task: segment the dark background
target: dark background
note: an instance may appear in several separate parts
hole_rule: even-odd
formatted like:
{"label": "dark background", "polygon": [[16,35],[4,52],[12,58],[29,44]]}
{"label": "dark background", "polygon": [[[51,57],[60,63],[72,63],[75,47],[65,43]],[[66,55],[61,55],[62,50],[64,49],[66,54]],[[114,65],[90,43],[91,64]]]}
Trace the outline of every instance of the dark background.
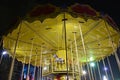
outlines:
{"label": "dark background", "polygon": [[39,5],[43,4],[42,5],[49,3],[62,8],[66,8],[68,6],[72,5],[76,3],[85,4],[87,4],[94,8],[94,9],[102,14],[109,14],[110,17],[112,17],[112,19],[116,22],[119,27],[120,25],[120,5],[119,0],[1,0],[0,3],[0,35],[4,35],[3,34],[8,32],[9,29],[13,28],[16,24],[19,18],[21,18],[22,19],[28,12],[32,10],[33,7],[39,4]]}

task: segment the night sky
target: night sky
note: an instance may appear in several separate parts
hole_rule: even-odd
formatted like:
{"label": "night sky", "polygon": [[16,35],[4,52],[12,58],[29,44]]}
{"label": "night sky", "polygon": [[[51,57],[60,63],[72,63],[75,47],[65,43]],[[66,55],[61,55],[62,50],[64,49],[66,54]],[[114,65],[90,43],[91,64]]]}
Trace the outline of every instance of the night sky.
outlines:
{"label": "night sky", "polygon": [[119,0],[114,0],[116,1],[110,0],[1,0],[0,11],[1,9],[0,14],[0,19],[1,17],[0,22],[0,34],[1,36],[6,33],[7,34],[9,30],[13,28],[16,24],[17,26],[17,23],[19,20],[20,17],[21,19],[25,17],[27,13],[28,13],[32,10],[34,6],[39,5],[49,4],[47,3],[54,5],[58,7],[65,8],[68,6],[72,5],[76,3],[85,4],[89,5],[97,11],[101,13],[102,14],[108,14],[117,24],[120,29],[120,9]]}

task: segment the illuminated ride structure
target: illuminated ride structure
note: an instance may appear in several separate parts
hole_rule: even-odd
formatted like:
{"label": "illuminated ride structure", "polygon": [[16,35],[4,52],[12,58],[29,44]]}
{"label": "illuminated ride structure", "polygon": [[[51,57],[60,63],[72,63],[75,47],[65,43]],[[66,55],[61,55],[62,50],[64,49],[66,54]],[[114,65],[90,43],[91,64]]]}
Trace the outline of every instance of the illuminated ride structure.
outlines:
{"label": "illuminated ride structure", "polygon": [[[9,75],[9,80],[12,80],[13,69],[14,67],[15,59],[22,62],[23,63],[23,67],[21,75],[21,80],[22,80],[24,73],[24,68],[25,64],[28,64],[27,76],[26,80],[30,80],[30,65],[36,66],[34,68],[33,80],[87,80],[99,80],[93,75],[95,75],[93,70],[93,73],[88,63],[95,62],[97,63],[97,64],[99,75],[100,80],[102,80],[98,63],[101,60],[103,60],[104,67],[106,66],[104,60],[105,57],[109,61],[108,56],[113,55],[114,55],[119,68],[120,71],[120,63],[116,50],[119,46],[119,41],[120,37],[119,30],[116,26],[112,19],[107,15],[102,15],[98,12],[97,12],[87,5],[84,5],[76,4],[72,6],[71,6],[66,9],[61,9],[61,8],[50,5],[40,6],[35,7],[25,18],[21,20],[18,26],[5,36],[3,38],[3,46],[4,48],[13,58]],[[109,63],[110,71],[111,77],[112,75],[112,80],[114,80],[114,75],[110,66],[111,64]],[[107,72],[105,77],[103,78],[108,77]],[[89,76],[85,76],[86,73]],[[36,68],[40,70],[36,70],[36,69]]]}

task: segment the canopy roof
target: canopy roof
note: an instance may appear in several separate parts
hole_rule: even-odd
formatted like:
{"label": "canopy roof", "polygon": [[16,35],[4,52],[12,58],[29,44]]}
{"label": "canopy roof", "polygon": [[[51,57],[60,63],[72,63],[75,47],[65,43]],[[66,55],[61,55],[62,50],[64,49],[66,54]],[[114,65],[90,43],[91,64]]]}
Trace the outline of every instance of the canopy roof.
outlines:
{"label": "canopy roof", "polygon": [[[26,17],[25,20],[22,20],[16,29],[15,29],[10,33],[6,36],[4,38],[4,47],[13,57],[15,46],[15,44],[18,36],[18,43],[16,49],[16,56],[17,60],[24,62],[24,56],[26,56],[26,63],[30,62],[29,61],[30,54],[32,54],[31,60],[31,64],[33,64],[34,66],[36,54],[38,57],[42,57],[40,56],[41,54],[45,55],[44,58],[49,58],[50,53],[51,54],[55,54],[57,51],[61,50],[65,50],[65,45],[64,30],[63,26],[66,25],[67,46],[68,50],[68,55],[70,54],[71,46],[72,45],[73,54],[76,54],[75,38],[76,36],[76,41],[79,55],[79,59],[81,63],[83,63],[90,61],[90,58],[93,57],[93,60],[99,60],[103,57],[108,56],[113,53],[113,49],[112,44],[116,50],[117,46],[118,48],[118,44],[120,35],[106,20],[102,18],[99,18],[97,14],[95,15],[87,15],[85,16],[75,13],[76,17],[74,17],[69,11],[65,12],[65,17],[67,19],[65,24],[64,23],[62,20],[64,19],[64,13],[57,11],[60,13],[54,18],[47,18],[44,16],[43,15],[44,19],[40,18],[42,16],[38,15],[33,17]],[[81,39],[81,35],[80,26],[81,28],[85,45],[87,54],[87,56],[85,55],[82,43],[83,43]],[[40,58],[37,58],[37,65],[40,65]],[[86,20],[86,16],[87,17],[90,17],[88,18]],[[87,61],[86,60],[87,57]]]}

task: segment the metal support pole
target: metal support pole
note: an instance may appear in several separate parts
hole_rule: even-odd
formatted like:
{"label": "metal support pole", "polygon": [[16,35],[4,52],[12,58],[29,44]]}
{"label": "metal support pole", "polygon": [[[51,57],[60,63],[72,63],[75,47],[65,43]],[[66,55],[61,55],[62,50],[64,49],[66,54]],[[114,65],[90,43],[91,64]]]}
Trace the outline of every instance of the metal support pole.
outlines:
{"label": "metal support pole", "polygon": [[91,67],[90,68],[92,80],[94,80],[93,73],[93,71]]}
{"label": "metal support pole", "polygon": [[3,54],[1,54],[0,61],[0,65],[1,63],[3,58]]}
{"label": "metal support pole", "polygon": [[[81,65],[81,66],[82,74],[84,70],[83,68],[83,65]],[[84,80],[86,80],[86,74],[84,74],[83,73]]]}
{"label": "metal support pole", "polygon": [[74,65],[73,58],[74,60],[73,55],[72,44],[71,45],[71,52],[72,64],[72,72],[73,80],[74,80],[74,76],[75,78],[74,73]]}
{"label": "metal support pole", "polygon": [[0,38],[1,39],[0,42],[0,48],[2,46],[3,38]]}
{"label": "metal support pole", "polygon": [[94,79],[95,80],[97,80],[95,70],[93,67]]}
{"label": "metal support pole", "polygon": [[20,34],[21,27],[22,23],[22,21],[21,21],[18,33],[17,34],[16,43],[15,41],[15,46],[13,54],[13,57],[10,70],[9,76],[8,80],[12,80],[12,77],[14,66],[16,54],[16,49],[17,47]]}
{"label": "metal support pole", "polygon": [[99,63],[97,62],[98,71],[100,79],[101,80],[102,80],[101,74],[100,71]]}
{"label": "metal support pole", "polygon": [[41,47],[40,58],[40,80],[42,80],[42,45]]}
{"label": "metal support pole", "polygon": [[[3,38],[0,38],[1,39],[0,42],[0,48],[2,46]],[[0,64],[1,64],[3,56],[3,54],[1,54],[0,60]]]}
{"label": "metal support pole", "polygon": [[25,63],[26,58],[26,54],[24,57],[24,62],[22,68],[21,79],[22,80],[23,80],[23,76]]}
{"label": "metal support pole", "polygon": [[115,49],[115,45],[113,44],[113,40],[111,36],[111,33],[108,27],[106,21],[105,23],[106,27],[105,25],[106,29],[106,30],[108,34],[110,42],[111,41],[114,54],[115,54],[115,59],[116,59],[119,70],[120,72],[120,62],[119,58]]}
{"label": "metal support pole", "polygon": [[108,56],[107,58],[108,64],[109,66],[112,79],[113,80],[115,80],[113,74],[113,73],[110,62]]}
{"label": "metal support pole", "polygon": [[76,32],[74,32],[74,36],[75,46],[76,54],[77,60],[78,70],[79,76],[79,80],[81,79],[80,68],[79,58],[77,45],[76,38]]}
{"label": "metal support pole", "polygon": [[63,25],[64,30],[63,28],[64,32],[65,44],[66,56],[66,62],[67,74],[67,80],[69,80],[68,69],[68,59],[67,46],[67,40],[66,27],[66,20],[67,20],[65,16],[65,12],[64,11],[64,15],[63,18],[65,18],[61,20],[64,22],[64,27]]}
{"label": "metal support pole", "polygon": [[37,55],[36,53],[35,62],[34,71],[33,75],[33,79],[35,80],[35,77],[36,73],[35,75],[36,71],[36,63],[37,59]]}
{"label": "metal support pole", "polygon": [[30,64],[32,56],[33,44],[33,38],[30,40],[32,40],[32,44],[30,53],[29,58],[28,68],[27,75],[27,79],[29,76],[30,68]]}
{"label": "metal support pole", "polygon": [[40,78],[40,74],[39,70],[40,68],[38,66],[37,73],[37,80],[40,80],[39,76]]}
{"label": "metal support pole", "polygon": [[[86,58],[86,64],[87,64],[88,73],[89,73],[89,78],[91,80],[90,70],[89,70],[89,67],[87,61],[89,61],[87,60],[87,51],[86,51],[85,43],[84,43],[84,38],[83,38],[82,29],[81,29],[81,25],[79,24],[80,36],[81,36],[81,40],[82,40],[82,46],[83,46],[84,52]],[[80,23],[80,22],[79,22]]]}
{"label": "metal support pole", "polygon": [[[105,62],[102,57],[102,60],[104,68],[106,67]],[[105,74],[108,80],[108,75],[106,70],[105,69]]]}

